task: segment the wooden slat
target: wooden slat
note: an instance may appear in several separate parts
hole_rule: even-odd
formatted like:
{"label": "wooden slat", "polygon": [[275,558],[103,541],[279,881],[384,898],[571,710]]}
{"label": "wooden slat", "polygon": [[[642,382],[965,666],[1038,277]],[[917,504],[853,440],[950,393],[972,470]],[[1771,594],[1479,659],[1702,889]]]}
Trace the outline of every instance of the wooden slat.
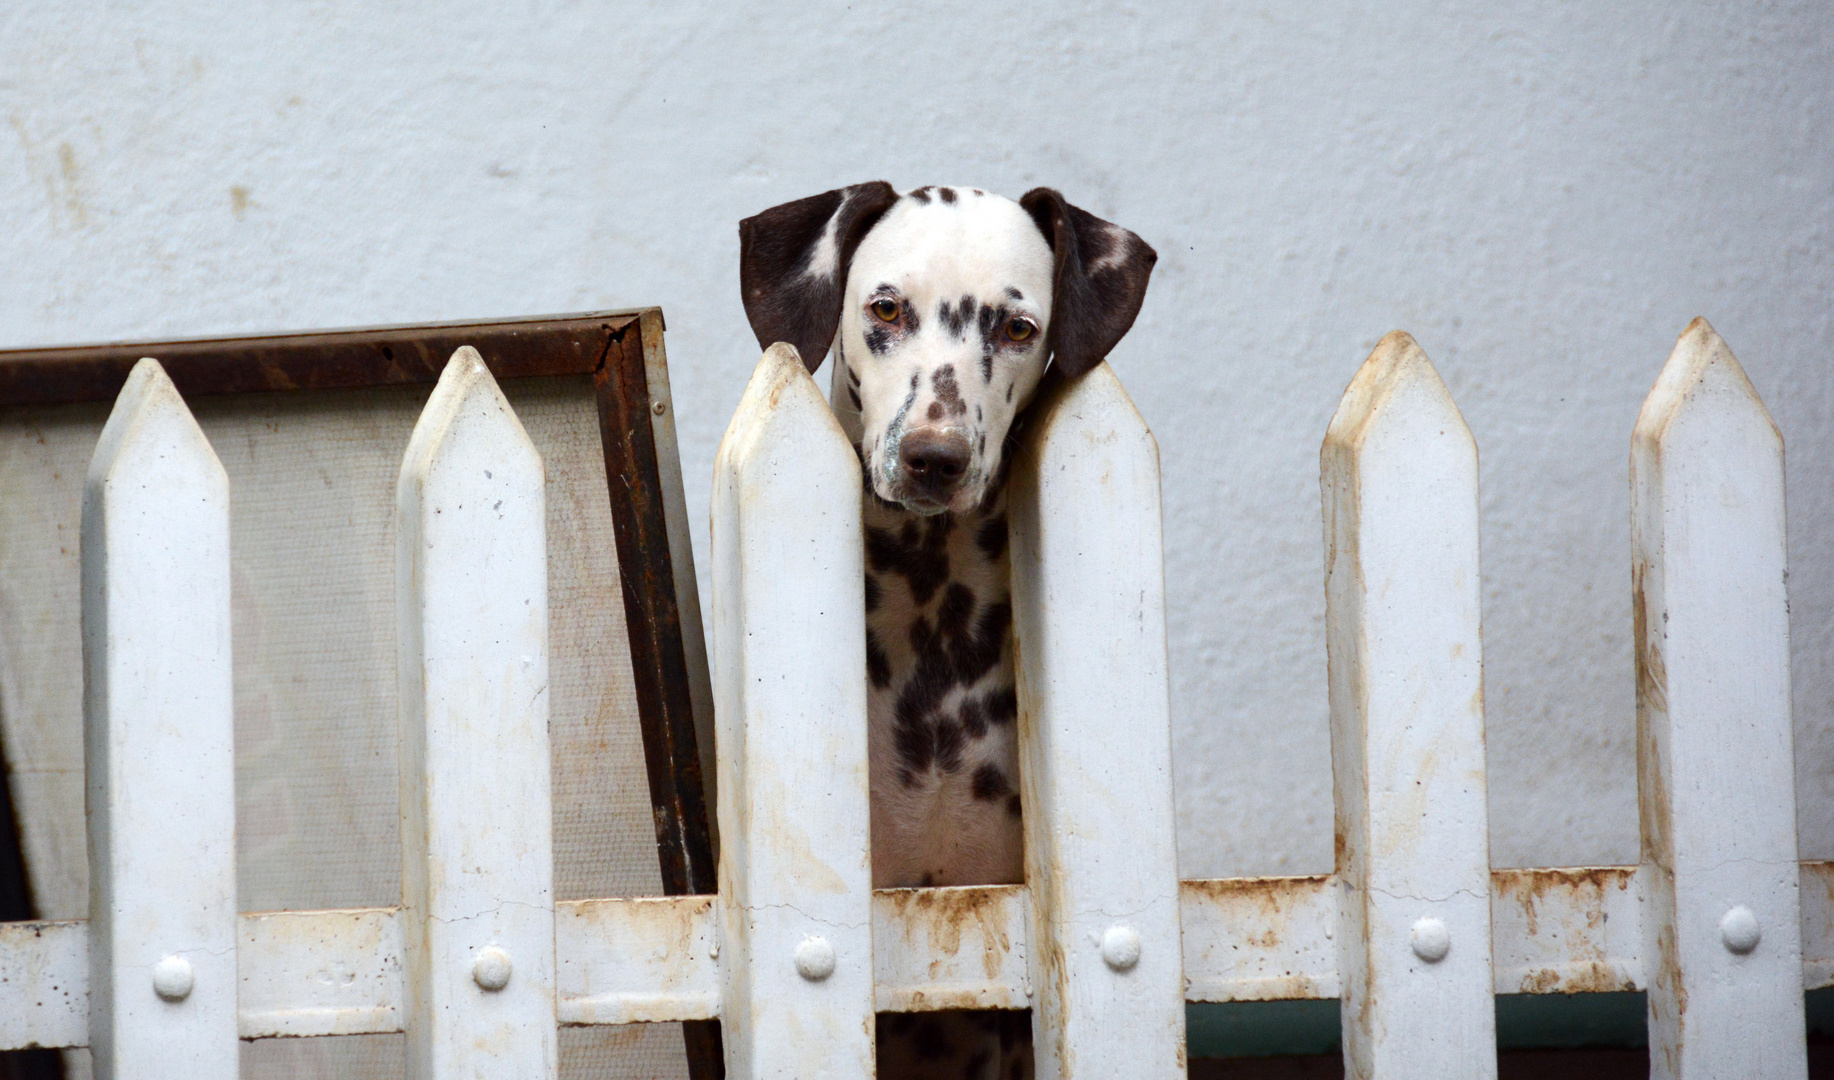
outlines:
{"label": "wooden slat", "polygon": [[90,993],[90,934],[87,920],[0,923],[0,1051],[31,1047],[72,1047],[89,1045]]}
{"label": "wooden slat", "polygon": [[158,362],[144,358],[134,366],[99,440],[84,490],[81,535],[85,749],[90,895],[90,1039],[97,1076],[182,1080],[235,1080],[237,1069],[235,801],[230,596],[229,479],[207,439]]}
{"label": "wooden slat", "polygon": [[725,856],[721,868],[723,1030],[728,1073],[735,1079],[872,1076],[874,1018],[867,750],[860,462],[793,348],[780,342],[763,354],[716,458],[712,523],[716,716],[720,741],[718,805]]}
{"label": "wooden slat", "polygon": [[1213,1002],[1336,998],[1340,993],[1335,936],[1339,917],[1339,889],[1332,876],[1290,877],[1188,880],[1181,883],[1183,955],[1187,1000]]}
{"label": "wooden slat", "polygon": [[1662,1080],[1739,1076],[1763,1080],[1792,1080],[1806,1075],[1795,801],[1782,437],[1737,360],[1705,320],[1696,319],[1679,340],[1637,419],[1631,458],[1634,643],[1637,655],[1639,800],[1646,904],[1644,923],[1652,1077]]}
{"label": "wooden slat", "polygon": [[717,898],[711,895],[565,902],[557,906],[555,931],[557,960],[557,1021],[564,1025],[619,1024],[668,1021],[708,1021],[719,1015],[720,993]]}
{"label": "wooden slat", "polygon": [[1491,910],[1495,993],[1566,993],[1624,991],[1642,989],[1640,894],[1635,867],[1606,867],[1565,869],[1514,869],[1493,871]]}
{"label": "wooden slat", "polygon": [[1482,1078],[1496,1076],[1481,653],[1477,447],[1446,387],[1413,339],[1397,331],[1384,338],[1353,379],[1331,423],[1320,455],[1326,531],[1328,665],[1342,922],[1338,939],[1346,1074],[1365,1080],[1421,1076]]}
{"label": "wooden slat", "polygon": [[1800,903],[1802,964],[1804,990],[1811,990],[1834,985],[1834,862],[1810,861],[1800,863],[1799,899]]}
{"label": "wooden slat", "polygon": [[243,1039],[320,1036],[396,1032],[402,1030],[403,925],[397,907],[248,913],[238,919],[239,1031]]}
{"label": "wooden slat", "polygon": [[876,1008],[883,1012],[916,1012],[949,1009],[1021,1009],[1030,1006],[1028,939],[1032,914],[1029,893],[1021,885],[876,890],[873,899],[873,938]]}
{"label": "wooden slat", "polygon": [[408,1074],[418,1080],[446,1080],[485,1075],[552,1079],[559,1069],[555,1026],[548,662],[548,599],[545,474],[540,456],[476,351],[465,346],[455,352],[415,427],[402,461],[397,495],[403,926]]}
{"label": "wooden slat", "polygon": [[1172,780],[1158,453],[1151,433],[1109,366],[1102,364],[1038,401],[1008,489],[1026,874],[1035,907],[1030,948],[1034,1044],[1041,1076],[1170,1080],[1184,1075],[1184,998]]}

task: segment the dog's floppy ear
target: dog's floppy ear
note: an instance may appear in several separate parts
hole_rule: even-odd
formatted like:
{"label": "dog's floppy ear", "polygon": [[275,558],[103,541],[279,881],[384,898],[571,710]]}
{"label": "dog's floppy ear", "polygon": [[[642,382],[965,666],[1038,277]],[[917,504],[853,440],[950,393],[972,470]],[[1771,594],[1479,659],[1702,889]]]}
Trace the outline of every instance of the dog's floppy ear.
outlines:
{"label": "dog's floppy ear", "polygon": [[861,239],[899,196],[888,183],[881,181],[848,186],[772,208],[740,222],[740,272],[743,304],[761,348],[782,341],[795,346],[811,374],[819,367],[837,332],[848,265]]}
{"label": "dog's floppy ear", "polygon": [[1134,233],[1096,217],[1068,203],[1058,191],[1040,186],[1025,194],[1020,201],[1053,249],[1055,264],[1049,335],[1054,367],[1067,377],[1079,377],[1102,360],[1132,325],[1140,309],[1157,252]]}

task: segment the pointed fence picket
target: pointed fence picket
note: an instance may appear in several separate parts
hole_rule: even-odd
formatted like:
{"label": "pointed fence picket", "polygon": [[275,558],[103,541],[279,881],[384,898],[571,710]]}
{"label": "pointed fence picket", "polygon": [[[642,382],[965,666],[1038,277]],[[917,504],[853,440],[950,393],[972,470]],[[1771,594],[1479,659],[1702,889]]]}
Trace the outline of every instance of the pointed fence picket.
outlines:
{"label": "pointed fence picket", "polygon": [[1038,402],[1034,433],[1015,459],[1009,494],[1015,642],[1020,694],[1021,783],[1026,829],[1027,878],[1033,902],[1030,955],[1036,1064],[1043,1076],[1168,1079],[1184,1072],[1184,997],[1174,825],[1158,456],[1155,439],[1105,362]]}
{"label": "pointed fence picket", "polygon": [[1327,633],[1340,902],[1339,966],[1346,1075],[1357,1080],[1426,1076],[1495,1076],[1480,628],[1477,447],[1445,385],[1411,336],[1396,331],[1384,339],[1356,375],[1328,429],[1321,456],[1326,528]]}
{"label": "pointed fence picket", "polygon": [[713,510],[714,668],[717,734],[724,1006],[721,1016],[730,1079],[871,1076],[873,1056],[873,964],[867,779],[862,486],[859,461],[793,347],[778,343],[759,363],[717,454]]}
{"label": "pointed fence picket", "polygon": [[511,1076],[535,1079],[556,1076],[548,680],[548,607],[544,472],[539,455],[476,350],[465,346],[452,356],[414,430],[402,462],[397,497],[404,993],[409,1072],[412,1077]]}
{"label": "pointed fence picket", "polygon": [[1637,419],[1631,461],[1640,811],[1646,906],[1644,924],[1652,1078],[1667,1080],[1736,1076],[1778,1078],[1806,1076],[1792,736],[1782,437],[1737,360],[1704,319],[1697,319],[1683,334]]}
{"label": "pointed fence picket", "polygon": [[233,722],[227,474],[169,378],[155,360],[142,358],[134,368],[103,431],[85,484],[81,538],[85,704],[86,811],[90,852],[89,1043],[98,1077],[222,1080],[236,1076],[236,939]]}
{"label": "pointed fence picket", "polygon": [[713,518],[721,895],[553,901],[546,729],[546,577],[542,462],[475,351],[455,354],[414,430],[399,484],[404,900],[386,908],[235,914],[226,479],[207,442],[155,360],[136,367],[102,435],[86,491],[82,540],[93,916],[86,922],[0,924],[0,1047],[90,1045],[101,1076],[231,1077],[240,1038],[407,1032],[414,1077],[555,1076],[557,1025],[721,1019],[733,1078],[869,1076],[875,1011],[1031,1006],[1042,1077],[1177,1076],[1183,1059],[1182,1002],[1341,998],[1348,1077],[1494,1076],[1493,994],[1648,989],[1654,1077],[1803,1077],[1803,989],[1834,984],[1834,864],[1795,861],[1781,438],[1726,345],[1698,320],[1679,342],[1636,425],[1632,458],[1642,866],[1489,870],[1485,819],[1476,448],[1444,384],[1406,334],[1385,338],[1351,382],[1320,452],[1339,863],[1333,876],[1176,881],[1173,854],[1157,454],[1150,434],[1106,365],[1040,400],[1009,489],[1029,885],[873,891],[869,887],[860,480],[856,458],[792,349],[767,351],[720,447]]}

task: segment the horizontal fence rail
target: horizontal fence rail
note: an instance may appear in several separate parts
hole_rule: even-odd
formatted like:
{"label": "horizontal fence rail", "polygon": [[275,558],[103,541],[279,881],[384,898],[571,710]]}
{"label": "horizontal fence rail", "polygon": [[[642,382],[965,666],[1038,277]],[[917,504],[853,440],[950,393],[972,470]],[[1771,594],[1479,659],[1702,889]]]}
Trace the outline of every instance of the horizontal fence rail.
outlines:
{"label": "horizontal fence rail", "polygon": [[[403,933],[400,907],[249,914],[238,916],[239,1032],[243,1039],[399,1032],[403,1030]],[[558,901],[555,906],[556,1021],[573,1026],[709,1019],[722,1015],[722,957],[714,896]],[[1342,987],[1335,957],[1339,886],[1333,875],[1185,880],[1179,890],[1185,1001],[1336,1000]],[[874,891],[871,904],[875,1009],[914,1013],[959,1008],[1021,1008],[1030,1006],[1031,899],[1024,885]],[[1636,866],[1492,871],[1491,906],[1495,994],[1557,994],[1646,990],[1648,986],[1642,944],[1645,885]],[[0,923],[0,949],[9,973],[0,986],[0,1046],[84,1046],[88,1029],[87,922]],[[1834,862],[1802,863],[1802,990],[1834,986]]]}
{"label": "horizontal fence rail", "polygon": [[[141,361],[116,405],[90,475],[83,541],[93,897],[89,921],[0,924],[0,1047],[90,1045],[101,1076],[233,1076],[237,1039],[407,1032],[414,1077],[554,1076],[557,1026],[720,1019],[731,1077],[870,1075],[874,1012],[1032,1008],[1042,1078],[1179,1075],[1183,1001],[1340,1000],[1348,1077],[1494,1076],[1493,995],[1648,990],[1652,1077],[1805,1076],[1802,991],[1834,984],[1834,863],[1796,861],[1790,731],[1781,438],[1729,349],[1698,319],[1678,343],[1636,425],[1632,459],[1641,865],[1493,870],[1488,866],[1478,589],[1477,448],[1431,363],[1406,334],[1386,337],[1352,380],[1321,450],[1338,864],[1333,875],[1177,881],[1173,861],[1157,449],[1107,367],[1046,397],[1015,463],[1011,503],[1029,885],[872,891],[869,881],[859,464],[792,349],[773,347],[760,364],[718,455],[713,526],[722,862],[718,896],[553,901],[547,773],[542,463],[474,351],[454,354],[414,433],[400,482],[403,900],[396,907],[235,914],[228,678],[227,485],[205,439],[156,361]],[[156,836],[123,805],[164,805]],[[169,559],[148,538],[186,536],[185,558]],[[178,754],[187,772],[170,776],[144,764]],[[149,604],[164,612],[159,635],[142,630]]]}

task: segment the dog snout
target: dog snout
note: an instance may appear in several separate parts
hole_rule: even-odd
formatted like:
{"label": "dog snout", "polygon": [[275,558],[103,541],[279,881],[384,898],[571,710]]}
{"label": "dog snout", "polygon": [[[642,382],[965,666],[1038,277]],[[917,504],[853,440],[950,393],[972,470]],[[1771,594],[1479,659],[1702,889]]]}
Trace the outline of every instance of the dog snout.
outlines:
{"label": "dog snout", "polygon": [[900,464],[908,487],[914,494],[935,498],[946,496],[961,483],[970,461],[971,448],[967,438],[963,433],[950,431],[916,430],[906,435],[899,448]]}

